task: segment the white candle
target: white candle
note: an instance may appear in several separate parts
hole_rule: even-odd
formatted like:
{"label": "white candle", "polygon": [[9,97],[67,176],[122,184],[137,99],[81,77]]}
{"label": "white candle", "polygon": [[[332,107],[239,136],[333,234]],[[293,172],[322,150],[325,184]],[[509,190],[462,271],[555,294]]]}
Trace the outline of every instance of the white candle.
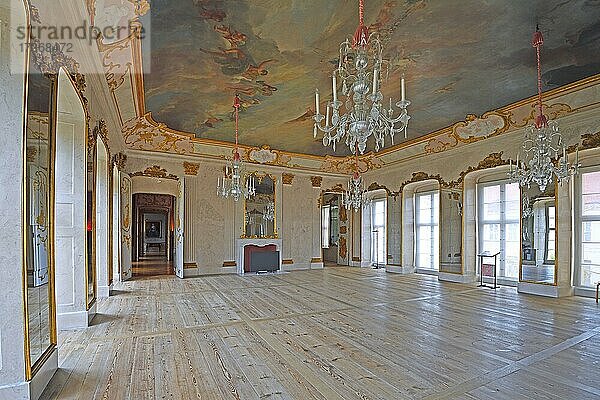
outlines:
{"label": "white candle", "polygon": [[575,165],[578,166],[579,164],[579,149],[577,146],[576,154],[576,158]]}
{"label": "white candle", "polygon": [[319,94],[319,93],[318,89],[316,89],[315,94],[316,115],[320,114]]}
{"label": "white candle", "polygon": [[326,107],[326,127],[329,127],[330,121],[330,108],[328,104]]}
{"label": "white candle", "polygon": [[337,100],[337,80],[335,70],[332,77],[333,101],[336,102]]}
{"label": "white candle", "polygon": [[375,95],[377,92],[377,84],[378,70],[376,69],[374,69],[373,76],[372,90],[372,94]]}
{"label": "white candle", "polygon": [[517,154],[516,165],[517,169],[518,169],[520,165],[519,162],[519,153]]}
{"label": "white candle", "polygon": [[404,101],[405,99],[405,81],[404,74],[401,79],[401,100]]}
{"label": "white candle", "polygon": [[513,172],[512,163],[512,158],[510,161],[510,165],[509,170],[511,174]]}

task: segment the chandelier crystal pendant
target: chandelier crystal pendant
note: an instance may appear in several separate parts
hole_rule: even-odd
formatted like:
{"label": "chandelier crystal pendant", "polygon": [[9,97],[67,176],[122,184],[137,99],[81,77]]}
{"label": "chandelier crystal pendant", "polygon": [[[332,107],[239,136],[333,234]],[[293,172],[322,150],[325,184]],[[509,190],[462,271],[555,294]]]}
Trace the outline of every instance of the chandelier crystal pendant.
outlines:
{"label": "chandelier crystal pendant", "polygon": [[263,219],[267,221],[273,221],[275,217],[275,204],[272,202],[270,202],[265,206],[263,214]]}
{"label": "chandelier crystal pendant", "polygon": [[540,51],[543,41],[542,34],[537,27],[532,40],[532,45],[536,50],[537,63],[538,113],[533,124],[526,128],[525,137],[521,147],[522,159],[518,153],[515,169],[511,159],[509,177],[514,182],[518,182],[520,186],[530,188],[532,183],[538,185],[540,191],[544,192],[547,186],[556,178],[559,183],[567,182],[571,176],[579,173],[579,152],[578,148],[574,165],[569,165],[567,157],[565,144],[559,130],[559,124],[555,121],[549,121],[543,113],[542,96],[542,85]]}
{"label": "chandelier crystal pendant", "polygon": [[[368,205],[370,201],[367,196],[367,192],[362,177],[359,172],[358,159],[358,150],[355,150],[355,170],[353,175],[347,185],[347,190],[342,193],[342,203],[346,209],[352,209],[356,212],[360,210],[363,207]],[[354,148],[358,147],[357,143]]]}
{"label": "chandelier crystal pendant", "polygon": [[[351,42],[348,38],[340,44],[339,64],[332,77],[333,100],[327,103],[325,116],[320,113],[320,98],[318,88],[315,93],[314,138],[320,129],[323,133],[323,146],[331,145],[335,152],[337,143],[344,138],[347,146],[353,150],[357,144],[361,155],[365,151],[368,138],[373,135],[375,142],[375,152],[384,147],[386,135],[390,137],[392,145],[396,133],[404,131],[404,139],[410,117],[407,111],[410,101],[406,100],[404,76],[401,80],[401,100],[394,104],[399,110],[398,116],[394,116],[393,100],[389,98],[389,109],[383,105],[383,96],[380,90],[380,82],[384,65],[389,66],[389,62],[383,59],[383,47],[378,33],[369,33],[368,27],[364,25],[364,0],[359,0],[359,24]],[[338,76],[342,81],[342,94],[345,98],[344,107],[347,112],[341,116],[340,109],[343,103],[337,99],[337,80]]]}
{"label": "chandelier crystal pendant", "polygon": [[217,196],[221,197],[226,199],[230,197],[236,202],[242,197],[246,199],[253,197],[256,193],[254,177],[250,176],[242,184],[242,164],[239,152],[238,138],[239,116],[240,99],[236,94],[233,105],[235,116],[235,147],[233,153],[233,160],[225,167],[223,177],[218,177],[217,186]]}

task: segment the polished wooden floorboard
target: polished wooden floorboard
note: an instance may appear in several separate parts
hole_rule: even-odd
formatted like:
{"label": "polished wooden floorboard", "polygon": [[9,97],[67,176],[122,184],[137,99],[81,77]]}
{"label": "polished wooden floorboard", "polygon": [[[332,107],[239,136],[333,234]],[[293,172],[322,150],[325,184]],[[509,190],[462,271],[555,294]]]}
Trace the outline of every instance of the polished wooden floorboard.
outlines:
{"label": "polished wooden floorboard", "polygon": [[437,278],[423,275],[400,276],[377,270],[340,267],[275,275],[243,276],[224,275],[180,280],[172,276],[139,279],[119,284],[115,296],[98,302],[98,314],[88,329],[59,333],[59,358],[60,368],[41,398],[52,399],[376,399],[600,399],[600,310],[593,299],[575,298],[550,299],[517,294],[513,287],[493,290],[466,285],[437,282]]}

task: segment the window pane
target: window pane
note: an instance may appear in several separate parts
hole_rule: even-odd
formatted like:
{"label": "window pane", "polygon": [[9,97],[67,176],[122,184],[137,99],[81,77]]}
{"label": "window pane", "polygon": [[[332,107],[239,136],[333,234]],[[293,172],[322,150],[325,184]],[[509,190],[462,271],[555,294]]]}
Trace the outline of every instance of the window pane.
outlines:
{"label": "window pane", "polygon": [[483,240],[486,241],[500,241],[500,224],[484,224],[483,227]]}
{"label": "window pane", "polygon": [[518,183],[511,183],[505,185],[505,201],[515,201],[520,202],[520,189]]}
{"label": "window pane", "polygon": [[556,219],[555,221],[556,214],[554,205],[547,208],[548,214],[548,225],[549,229],[555,229],[556,225]]}

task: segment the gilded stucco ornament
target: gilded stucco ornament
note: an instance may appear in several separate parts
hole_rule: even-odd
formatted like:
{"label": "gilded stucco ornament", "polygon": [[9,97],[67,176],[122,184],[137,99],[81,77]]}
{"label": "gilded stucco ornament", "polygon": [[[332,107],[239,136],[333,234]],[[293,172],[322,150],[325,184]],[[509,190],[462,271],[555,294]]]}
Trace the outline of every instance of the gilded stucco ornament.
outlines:
{"label": "gilded stucco ornament", "polygon": [[272,150],[269,145],[264,145],[259,148],[250,148],[245,151],[244,159],[249,162],[272,165],[286,166],[291,161],[291,157],[281,152],[276,150]]}
{"label": "gilded stucco ornament", "polygon": [[282,176],[282,181],[284,185],[292,185],[294,177],[295,177],[293,174],[289,173],[283,173]]}
{"label": "gilded stucco ornament", "polygon": [[200,165],[201,164],[184,161],[186,162],[183,162],[183,166],[185,175],[191,175],[195,176],[197,175],[199,170]]}
{"label": "gilded stucco ornament", "polygon": [[323,177],[319,176],[311,176],[310,178],[312,185],[313,188],[316,188],[321,187]]}
{"label": "gilded stucco ornament", "polygon": [[131,149],[174,153],[179,154],[187,154],[193,152],[193,147],[190,135],[181,135],[173,132],[163,124],[158,123],[152,119],[151,114],[147,113],[145,116],[129,120],[122,126],[122,133],[127,147]]}
{"label": "gilded stucco ornament", "polygon": [[126,154],[120,152],[113,157],[113,163],[117,168],[120,171],[124,171],[127,160],[127,158]]}
{"label": "gilded stucco ornament", "polygon": [[177,176],[173,174],[169,174],[166,169],[162,168],[158,165],[154,165],[146,168],[144,171],[139,171],[131,174],[132,177],[136,176],[140,176],[156,178],[167,179],[178,180]]}
{"label": "gilded stucco ornament", "polygon": [[[356,160],[354,156],[350,156],[341,158],[339,157],[325,156],[325,159],[322,164],[320,169],[325,172],[338,173],[347,175],[356,172]],[[358,157],[358,168],[360,173],[364,173],[371,170],[379,169],[385,164],[373,153],[369,153]]]}

